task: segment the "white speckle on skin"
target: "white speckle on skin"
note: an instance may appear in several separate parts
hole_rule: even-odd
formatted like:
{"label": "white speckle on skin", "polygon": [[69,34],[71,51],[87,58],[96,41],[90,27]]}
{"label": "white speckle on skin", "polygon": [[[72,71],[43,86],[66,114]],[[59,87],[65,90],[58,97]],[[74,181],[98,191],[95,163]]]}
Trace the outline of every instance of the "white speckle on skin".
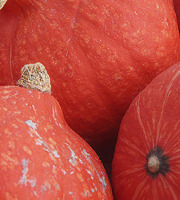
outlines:
{"label": "white speckle on skin", "polygon": [[50,190],[51,189],[51,185],[47,182],[45,184],[41,186],[41,190],[43,191],[47,191],[49,189]]}
{"label": "white speckle on skin", "polygon": [[43,141],[38,138],[36,142],[36,145],[40,145],[40,147],[43,143]]}
{"label": "white speckle on skin", "polygon": [[99,174],[99,173],[96,172],[98,176],[99,180],[102,184],[103,190],[104,192],[106,190],[107,184],[105,178],[105,177],[102,173],[102,178]]}
{"label": "white speckle on skin", "polygon": [[28,163],[29,161],[25,159],[22,159],[22,169],[23,167],[22,174],[23,174],[19,181],[19,184],[23,184],[23,185],[27,186],[27,183],[30,183],[31,187],[35,187],[36,185],[36,178],[32,177],[31,179],[27,179],[27,174],[29,169],[28,168]]}
{"label": "white speckle on skin", "polygon": [[[89,152],[88,154],[84,148],[83,151],[83,152],[86,157],[86,158],[89,162],[93,168],[93,172],[94,170],[97,175],[100,182],[101,184],[102,182],[102,187],[103,191],[105,191],[107,186],[107,184],[105,178],[105,177],[101,171],[102,175],[101,177],[100,175],[96,169],[96,168],[92,162],[91,161]],[[92,176],[91,177],[92,179]]]}
{"label": "white speckle on skin", "polygon": [[32,120],[28,120],[24,122],[33,129],[36,130],[38,125],[37,123],[32,122]]}
{"label": "white speckle on skin", "polygon": [[61,169],[61,170],[65,176],[67,173],[65,170]]}
{"label": "white speckle on skin", "polygon": [[92,192],[94,193],[95,191],[96,190],[92,188],[91,191]]}
{"label": "white speckle on skin", "polygon": [[76,156],[74,151],[69,147],[67,148],[70,150],[71,154],[71,159],[70,157],[69,161],[73,166],[75,166],[75,164],[77,156]]}
{"label": "white speckle on skin", "polygon": [[94,179],[94,178],[91,171],[86,169],[87,173],[90,175],[92,180]]}
{"label": "white speckle on skin", "polygon": [[79,161],[82,165],[83,163],[83,162],[79,157]]}
{"label": "white speckle on skin", "polygon": [[55,184],[55,188],[56,190],[60,190],[60,185],[59,184]]}
{"label": "white speckle on skin", "polygon": [[32,107],[35,113],[36,113],[36,110],[34,105],[32,105]]}
{"label": "white speckle on skin", "polygon": [[72,195],[73,193],[74,192],[69,192],[69,195]]}
{"label": "white speckle on skin", "polygon": [[97,192],[97,188],[94,182],[93,184],[94,188]]}
{"label": "white speckle on skin", "polygon": [[33,133],[30,133],[31,137],[37,136],[35,137],[37,137],[36,142],[35,144],[41,146],[45,147],[43,149],[43,150],[51,154],[56,158],[60,158],[60,157],[57,151],[52,149],[51,148],[48,143],[44,141],[42,137],[40,136],[36,130],[38,125],[37,123],[33,122],[31,121],[33,120],[27,120],[25,123],[29,126],[34,130],[34,135],[31,134]]}
{"label": "white speckle on skin", "polygon": [[60,158],[59,154],[58,153],[55,149],[53,152],[52,150],[52,154],[55,156],[53,157]]}
{"label": "white speckle on skin", "polygon": [[83,153],[87,156],[90,156],[90,154],[85,151],[87,150],[83,149]]}

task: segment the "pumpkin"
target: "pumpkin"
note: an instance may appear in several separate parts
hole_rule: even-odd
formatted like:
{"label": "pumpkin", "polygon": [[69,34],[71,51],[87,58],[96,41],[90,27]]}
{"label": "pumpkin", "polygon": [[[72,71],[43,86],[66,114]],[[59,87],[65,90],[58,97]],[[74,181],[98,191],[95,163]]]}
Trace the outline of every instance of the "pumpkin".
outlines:
{"label": "pumpkin", "polygon": [[169,200],[176,200],[180,199],[180,192],[179,188],[180,182],[180,119],[179,115],[180,107],[180,62],[179,62],[168,69],[155,78],[132,102],[123,119],[120,128],[114,156],[113,160],[112,175],[112,181],[115,199],[137,200],[141,199],[152,200],[160,200],[164,199]]}
{"label": "pumpkin", "polygon": [[69,126],[93,146],[99,146],[116,137],[118,132],[121,119],[133,98],[158,74],[179,60],[177,51],[179,36],[177,22],[172,0],[133,0],[117,0],[113,1],[105,0],[84,0],[80,1],[76,0],[47,0],[8,0],[0,12],[0,85],[15,84],[19,77],[19,73],[20,69],[24,64],[39,61],[45,65],[52,81],[52,94],[59,101],[66,120]]}
{"label": "pumpkin", "polygon": [[[21,200],[28,199],[35,200],[39,199],[48,200],[94,199],[104,199],[109,200],[113,199],[110,184],[103,166],[94,150],[77,134],[68,126],[64,118],[59,104],[54,97],[49,94],[51,88],[49,84],[49,78],[42,64],[36,63],[37,64],[25,65],[22,69],[22,76],[18,82],[21,87],[17,86],[0,86],[0,178],[0,199],[6,200],[15,199]],[[33,90],[27,89],[31,87]]]}
{"label": "pumpkin", "polygon": [[177,16],[178,26],[179,24],[179,31],[180,29],[180,1],[178,0],[173,0],[174,4],[175,11]]}

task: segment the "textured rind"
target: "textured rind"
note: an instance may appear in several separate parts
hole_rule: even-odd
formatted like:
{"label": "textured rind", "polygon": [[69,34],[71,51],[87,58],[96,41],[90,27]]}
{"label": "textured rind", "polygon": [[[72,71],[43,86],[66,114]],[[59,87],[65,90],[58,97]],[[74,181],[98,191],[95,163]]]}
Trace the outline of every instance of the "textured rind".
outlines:
{"label": "textured rind", "polygon": [[177,20],[179,28],[179,32],[180,30],[180,1],[178,0],[173,0],[174,4],[175,11],[177,16]]}
{"label": "textured rind", "polygon": [[[180,61],[159,75],[133,100],[123,119],[121,124],[113,161],[112,174],[112,181],[115,199],[137,200],[141,199],[152,200],[160,200],[164,199],[169,200],[176,200],[180,199],[180,193],[179,189],[180,181],[180,176],[179,172],[180,164],[180,158],[179,154],[180,150],[180,120],[179,116],[180,108]],[[164,155],[168,157],[169,161],[168,160],[169,170],[164,177],[161,173],[155,178],[153,178],[146,173],[145,165],[146,163],[146,155],[156,146],[161,147]]]}
{"label": "textured rind", "polygon": [[118,131],[121,119],[133,98],[158,74],[178,60],[177,52],[179,36],[176,18],[173,5],[171,0],[126,0],[117,0],[113,1],[107,0],[63,0],[59,1],[55,0],[51,0],[47,1],[43,0],[12,0],[7,2],[0,12],[0,84],[14,84],[19,78],[19,72],[21,67],[27,63],[33,63],[38,61],[45,65],[52,81],[52,93],[60,103],[65,117],[69,125],[79,134],[89,142],[94,145],[115,137]]}
{"label": "textured rind", "polygon": [[58,103],[52,96],[47,93],[42,93],[37,91],[33,91],[15,86],[1,86],[0,89],[0,178],[0,199],[7,200],[13,199],[20,200],[30,199],[33,200],[41,199],[39,200],[92,199],[109,200],[113,199],[110,184],[105,171],[98,157],[89,145],[73,131],[68,126],[65,121],[60,107]]}

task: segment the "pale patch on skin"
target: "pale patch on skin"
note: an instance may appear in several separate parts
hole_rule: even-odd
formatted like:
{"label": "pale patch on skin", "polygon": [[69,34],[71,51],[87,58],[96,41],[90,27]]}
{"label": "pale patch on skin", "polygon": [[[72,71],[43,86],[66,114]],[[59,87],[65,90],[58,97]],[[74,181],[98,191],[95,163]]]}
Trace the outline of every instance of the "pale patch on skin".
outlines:
{"label": "pale patch on skin", "polygon": [[106,179],[105,181],[105,177],[102,173],[102,176],[99,175],[99,173],[97,173],[99,180],[102,184],[103,188],[103,191],[105,191],[107,186]]}
{"label": "pale patch on skin", "polygon": [[[52,145],[47,143],[48,142],[45,142],[41,136],[40,136],[36,130],[37,130],[38,124],[34,122],[31,121],[33,120],[29,120],[25,121],[26,124],[34,130],[34,132],[33,132],[37,138],[36,141],[36,143],[34,144],[41,146],[43,146],[43,150],[49,153],[50,157],[52,158],[51,154],[52,155],[53,155],[54,158],[60,158],[60,157],[57,150],[54,150],[54,147],[52,143]],[[33,137],[35,136],[31,133],[30,136]],[[53,142],[54,143],[55,143],[54,139]],[[51,138],[50,141],[52,140]]]}
{"label": "pale patch on skin", "polygon": [[9,148],[14,149],[15,148],[15,144],[14,141],[9,141],[8,146]]}
{"label": "pale patch on skin", "polygon": [[12,135],[12,132],[7,128],[5,128],[4,133],[8,135]]}
{"label": "pale patch on skin", "polygon": [[32,151],[26,146],[23,146],[23,149],[27,154],[32,155]]}
{"label": "pale patch on skin", "polygon": [[[105,177],[103,173],[104,172],[101,172],[101,176],[96,169],[96,168],[93,164],[90,159],[90,154],[84,149],[83,148],[83,153],[88,161],[91,165],[93,167],[93,171],[97,174],[99,180],[102,185],[103,192],[104,191],[105,191],[107,187],[107,185]],[[91,179],[95,178],[92,176],[92,172],[91,174]]]}
{"label": "pale patch on skin", "polygon": [[32,120],[28,120],[25,122],[28,126],[32,127],[32,129],[36,130],[38,125],[37,123],[32,122]]}
{"label": "pale patch on skin", "polygon": [[4,109],[2,110],[7,111],[7,108],[5,107],[2,108]]}
{"label": "pale patch on skin", "polygon": [[61,169],[61,170],[65,176],[67,173],[65,170]]}
{"label": "pale patch on skin", "polygon": [[49,141],[54,145],[56,145],[57,144],[55,140],[53,138],[49,137]]}
{"label": "pale patch on skin", "polygon": [[74,167],[76,163],[76,160],[77,156],[76,156],[74,151],[69,147],[68,148],[71,152],[71,159],[70,157],[69,161]]}
{"label": "pale patch on skin", "polygon": [[5,192],[5,196],[6,198],[4,199],[11,200],[18,200],[17,195],[13,194],[15,195],[11,196],[13,195],[8,192]]}
{"label": "pale patch on skin", "polygon": [[36,181],[37,183],[36,178],[33,177],[30,179],[27,178],[27,174],[29,170],[28,165],[29,160],[23,159],[22,160],[22,166],[23,170],[22,168],[22,174],[23,174],[19,181],[19,185],[20,184],[27,186],[28,182],[31,186],[31,187],[35,187],[36,185]]}
{"label": "pale patch on skin", "polygon": [[51,189],[51,187],[50,183],[46,181],[44,185],[41,186],[41,190],[45,192],[46,191]]}
{"label": "pale patch on skin", "polygon": [[14,168],[18,163],[18,159],[17,158],[13,158],[11,157],[11,153],[9,152],[5,152],[7,153],[1,153],[1,157],[0,164],[3,168],[4,170],[13,169],[14,169]]}

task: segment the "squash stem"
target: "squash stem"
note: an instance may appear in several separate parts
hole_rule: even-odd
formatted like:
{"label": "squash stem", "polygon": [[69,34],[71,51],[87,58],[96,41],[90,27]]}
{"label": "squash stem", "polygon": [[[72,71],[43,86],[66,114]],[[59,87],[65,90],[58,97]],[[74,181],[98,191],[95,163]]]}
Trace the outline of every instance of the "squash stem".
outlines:
{"label": "squash stem", "polygon": [[38,63],[32,64],[24,65],[21,70],[21,76],[19,80],[17,81],[17,85],[25,88],[33,90],[37,90],[41,92],[44,92],[51,93],[51,89],[50,78],[44,66],[40,62],[36,62]]}
{"label": "squash stem", "polygon": [[148,160],[148,167],[149,171],[153,173],[157,173],[159,170],[159,164],[160,166],[159,159],[158,160],[157,156],[153,156],[155,155],[151,156]]}

